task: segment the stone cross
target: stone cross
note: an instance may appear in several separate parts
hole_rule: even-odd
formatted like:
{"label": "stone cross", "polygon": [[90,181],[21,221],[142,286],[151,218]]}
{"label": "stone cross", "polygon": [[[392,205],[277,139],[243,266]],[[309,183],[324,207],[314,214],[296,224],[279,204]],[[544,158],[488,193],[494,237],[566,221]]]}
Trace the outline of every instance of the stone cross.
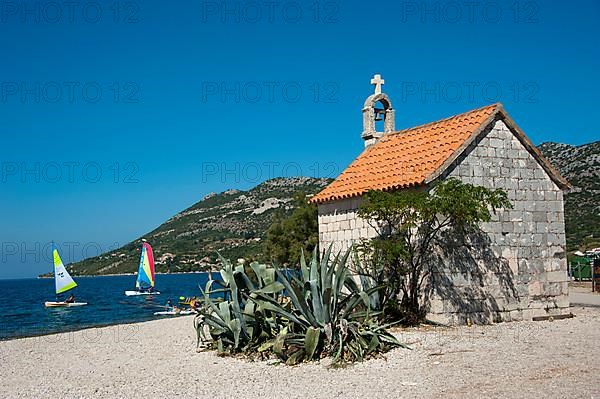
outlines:
{"label": "stone cross", "polygon": [[376,74],[372,80],[371,78],[371,84],[375,86],[375,94],[381,94],[382,92],[382,85],[385,84],[385,80],[381,79],[381,75],[380,74]]}

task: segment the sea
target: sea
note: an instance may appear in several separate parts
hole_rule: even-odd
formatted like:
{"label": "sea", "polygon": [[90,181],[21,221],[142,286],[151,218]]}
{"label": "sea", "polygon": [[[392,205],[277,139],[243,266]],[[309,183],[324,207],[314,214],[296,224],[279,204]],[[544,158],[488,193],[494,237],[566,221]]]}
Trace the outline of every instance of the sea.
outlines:
{"label": "sea", "polygon": [[126,297],[123,291],[135,289],[136,276],[132,275],[112,276],[74,277],[79,286],[71,291],[75,295],[77,302],[88,302],[87,306],[64,308],[44,308],[44,301],[55,301],[54,280],[49,278],[37,279],[0,280],[0,340],[80,330],[92,327],[138,322],[156,319],[164,316],[154,316],[154,312],[164,310],[164,306],[169,299],[176,305],[180,297],[201,296],[200,287],[204,288],[208,278],[208,273],[193,273],[189,274],[156,274],[156,289],[161,295],[137,296]]}

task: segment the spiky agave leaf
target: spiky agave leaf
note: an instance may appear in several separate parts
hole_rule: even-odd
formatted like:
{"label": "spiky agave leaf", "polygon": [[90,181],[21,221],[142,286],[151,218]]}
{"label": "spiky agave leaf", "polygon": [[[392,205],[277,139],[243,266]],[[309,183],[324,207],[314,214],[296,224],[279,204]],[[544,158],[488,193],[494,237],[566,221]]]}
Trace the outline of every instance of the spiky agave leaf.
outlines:
{"label": "spiky agave leaf", "polygon": [[303,285],[302,283],[296,283],[296,281],[289,281],[284,274],[277,269],[277,275],[280,282],[284,285],[286,292],[290,299],[293,305],[303,318],[309,322],[313,326],[318,326],[318,324],[313,312],[312,312],[307,303],[305,293],[302,291]]}
{"label": "spiky agave leaf", "polygon": [[304,339],[304,350],[306,354],[306,358],[309,360],[312,359],[318,346],[321,333],[320,329],[312,327],[309,327],[306,332]]}

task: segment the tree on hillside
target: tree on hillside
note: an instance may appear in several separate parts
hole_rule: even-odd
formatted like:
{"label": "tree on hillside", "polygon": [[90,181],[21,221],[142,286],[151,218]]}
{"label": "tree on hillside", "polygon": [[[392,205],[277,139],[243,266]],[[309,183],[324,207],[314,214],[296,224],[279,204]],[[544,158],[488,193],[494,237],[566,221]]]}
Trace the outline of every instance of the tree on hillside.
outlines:
{"label": "tree on hillside", "polygon": [[395,192],[369,191],[359,209],[359,215],[370,223],[376,230],[378,234],[376,238],[364,241],[358,248],[361,273],[371,277],[377,285],[381,285],[380,300],[386,316],[391,319],[402,319],[407,324],[415,324],[423,320],[425,311],[422,301],[422,289],[431,269],[432,253],[435,245],[444,245],[439,238],[442,231],[449,228],[462,229],[472,228],[477,229],[480,222],[485,222],[491,220],[491,213],[500,208],[511,208],[506,192],[500,189],[494,190],[463,183],[456,179],[449,179],[437,184],[432,191],[418,190],[403,190]]}
{"label": "tree on hillside", "polygon": [[266,235],[265,254],[270,261],[283,265],[293,266],[299,262],[300,256],[302,249],[306,253],[311,253],[318,243],[318,217],[316,205],[310,204],[307,200],[307,195],[303,192],[298,192],[294,198],[294,204],[295,208],[292,214],[288,217],[281,215],[276,216]]}

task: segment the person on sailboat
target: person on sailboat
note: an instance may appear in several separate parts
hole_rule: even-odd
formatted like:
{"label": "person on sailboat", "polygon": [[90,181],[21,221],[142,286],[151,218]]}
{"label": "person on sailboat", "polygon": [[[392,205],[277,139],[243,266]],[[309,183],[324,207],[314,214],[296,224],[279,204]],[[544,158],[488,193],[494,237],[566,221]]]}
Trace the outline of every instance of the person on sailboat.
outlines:
{"label": "person on sailboat", "polygon": [[75,303],[75,296],[71,293],[69,297],[64,301],[67,303]]}
{"label": "person on sailboat", "polygon": [[168,311],[173,311],[174,309],[174,307],[171,301],[172,300],[168,300],[165,306],[166,307]]}

